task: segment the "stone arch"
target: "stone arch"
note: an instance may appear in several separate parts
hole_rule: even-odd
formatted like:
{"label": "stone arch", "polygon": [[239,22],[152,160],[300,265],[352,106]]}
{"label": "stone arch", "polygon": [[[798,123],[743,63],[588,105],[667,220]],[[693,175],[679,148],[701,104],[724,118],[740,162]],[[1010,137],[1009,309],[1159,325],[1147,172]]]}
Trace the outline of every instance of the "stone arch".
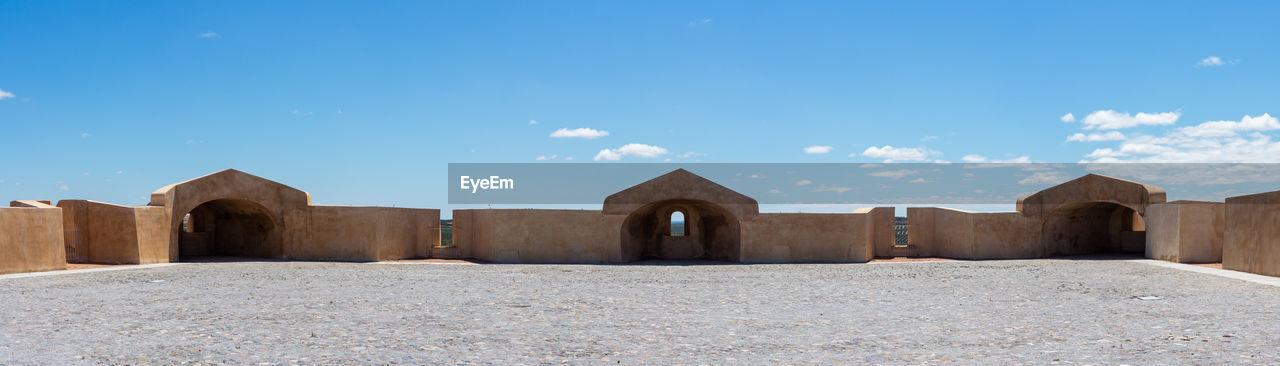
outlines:
{"label": "stone arch", "polygon": [[1076,202],[1055,206],[1054,210],[1044,214],[1041,229],[1042,241],[1046,256],[1054,256],[1108,253],[1142,253],[1145,247],[1145,222],[1142,215],[1131,206],[1113,201]]}
{"label": "stone arch", "polygon": [[272,258],[284,258],[283,245],[275,245],[291,234],[284,218],[305,210],[311,203],[309,194],[282,184],[232,169],[222,171],[164,187],[152,193],[150,206],[164,206],[169,217],[170,238],[169,255],[171,262],[179,261],[181,254],[181,222],[187,214],[210,202],[219,202],[205,208],[211,211],[241,218],[238,222],[263,224],[271,222],[270,229],[264,229],[272,239],[267,244],[268,251],[262,256]]}
{"label": "stone arch", "polygon": [[[672,199],[647,204],[631,212],[624,221],[621,233],[621,250],[624,260],[631,261],[646,259],[702,259],[737,262],[740,258],[741,245],[739,220],[732,212],[721,206],[707,201],[686,199]],[[677,211],[683,212],[685,217],[686,236],[672,236],[666,223],[672,213]]]}
{"label": "stone arch", "polygon": [[237,199],[216,199],[199,204],[183,216],[190,215],[189,230],[182,230],[183,221],[179,220],[173,230],[179,231],[178,244],[179,258],[185,258],[203,256],[221,256],[267,258],[283,258],[283,222],[262,205],[252,201]]}

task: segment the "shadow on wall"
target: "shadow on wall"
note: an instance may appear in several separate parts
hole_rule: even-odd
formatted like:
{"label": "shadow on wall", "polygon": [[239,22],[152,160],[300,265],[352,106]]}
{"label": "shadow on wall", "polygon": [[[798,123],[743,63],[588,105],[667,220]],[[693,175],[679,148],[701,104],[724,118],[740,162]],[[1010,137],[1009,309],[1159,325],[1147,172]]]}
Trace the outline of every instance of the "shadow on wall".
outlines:
{"label": "shadow on wall", "polygon": [[178,243],[179,249],[179,257],[183,259],[206,256],[221,256],[277,259],[283,257],[283,245],[280,221],[263,206],[251,201],[235,199],[219,199],[200,204],[188,213],[175,229],[180,231]]}
{"label": "shadow on wall", "polygon": [[[706,201],[682,199],[672,199],[645,205],[629,214],[624,222],[621,237],[623,253],[627,261],[647,259],[662,259],[677,260],[704,259],[735,262],[739,260],[740,246],[738,219],[722,207]],[[684,217],[683,230],[677,236],[672,234],[672,217],[677,213]]]}

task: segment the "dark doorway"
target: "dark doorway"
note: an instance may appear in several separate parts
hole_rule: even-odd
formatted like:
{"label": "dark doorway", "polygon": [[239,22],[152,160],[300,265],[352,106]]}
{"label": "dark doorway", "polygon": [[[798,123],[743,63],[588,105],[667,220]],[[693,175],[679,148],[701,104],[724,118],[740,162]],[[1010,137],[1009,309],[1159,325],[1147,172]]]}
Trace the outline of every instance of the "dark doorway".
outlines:
{"label": "dark doorway", "polygon": [[1042,233],[1046,256],[1056,256],[1111,253],[1140,254],[1145,250],[1145,226],[1143,218],[1131,208],[1112,202],[1082,202],[1062,206],[1049,214],[1042,227]]}
{"label": "dark doorway", "polygon": [[265,207],[251,201],[232,199],[220,199],[204,203],[191,210],[178,225],[179,235],[179,260],[188,260],[201,257],[232,257],[277,259],[282,257],[282,238],[277,221]]}
{"label": "dark doorway", "polygon": [[736,217],[718,205],[706,201],[674,199],[648,204],[632,212],[623,223],[622,234],[622,250],[624,258],[631,261],[646,259],[664,259],[679,260],[700,259],[726,261],[739,261],[739,226]]}

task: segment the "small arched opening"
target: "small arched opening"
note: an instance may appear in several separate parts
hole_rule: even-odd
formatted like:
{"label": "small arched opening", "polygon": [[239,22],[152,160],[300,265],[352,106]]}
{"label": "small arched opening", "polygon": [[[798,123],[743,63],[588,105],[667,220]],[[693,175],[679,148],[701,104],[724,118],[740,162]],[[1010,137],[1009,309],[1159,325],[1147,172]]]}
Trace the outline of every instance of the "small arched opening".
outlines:
{"label": "small arched opening", "polygon": [[233,257],[278,259],[282,257],[282,237],[278,221],[265,207],[252,201],[233,199],[220,199],[206,202],[196,207],[187,213],[175,229],[179,230],[178,251],[180,260],[188,260],[200,257]]}
{"label": "small arched opening", "polygon": [[624,221],[621,235],[622,253],[625,260],[658,259],[684,260],[699,259],[725,261],[739,261],[739,227],[737,219],[729,211],[718,205],[705,201],[681,199],[673,199],[648,204],[630,213]]}
{"label": "small arched opening", "polygon": [[668,231],[670,236],[685,236],[686,234],[685,216],[683,212],[677,210],[671,213],[668,217],[668,223],[667,221]]}
{"label": "small arched opening", "polygon": [[1055,256],[1110,253],[1141,254],[1145,249],[1145,223],[1143,217],[1132,208],[1113,202],[1098,202],[1083,202],[1064,205],[1049,213],[1042,227],[1042,235],[1046,256]]}

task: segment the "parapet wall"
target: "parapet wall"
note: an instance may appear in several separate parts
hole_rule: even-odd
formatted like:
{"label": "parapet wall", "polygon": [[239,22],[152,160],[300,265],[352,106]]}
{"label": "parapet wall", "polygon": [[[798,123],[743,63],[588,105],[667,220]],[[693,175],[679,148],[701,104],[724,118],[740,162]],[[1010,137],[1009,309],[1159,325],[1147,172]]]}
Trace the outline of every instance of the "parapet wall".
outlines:
{"label": "parapet wall", "polygon": [[359,261],[376,261],[402,259],[429,256],[431,249],[439,245],[440,235],[439,209],[419,209],[379,207],[309,206],[304,209],[289,212],[284,219],[285,225],[283,254],[285,259]]}
{"label": "parapet wall", "polygon": [[588,210],[491,209],[453,210],[453,242],[462,254],[479,260],[503,263],[619,263],[624,261],[621,251],[621,229],[625,215],[604,215],[602,211]]}
{"label": "parapet wall", "polygon": [[163,207],[139,206],[125,206],[86,200],[62,200],[57,203],[64,210],[61,221],[64,232],[64,248],[66,260],[73,263],[139,264],[169,263],[169,235],[168,216]]}
{"label": "parapet wall", "polygon": [[1223,268],[1272,276],[1280,276],[1280,191],[1226,198],[1224,218],[1224,234],[1222,260]]}
{"label": "parapet wall", "polygon": [[981,213],[937,207],[907,207],[909,245],[915,247],[920,256],[932,256],[961,259],[995,259],[1038,258],[1046,255],[1044,246],[1040,244],[1041,234],[1041,222],[1017,212]]}
{"label": "parapet wall", "polygon": [[1225,212],[1226,205],[1222,203],[1189,201],[1176,201],[1156,204],[1148,207],[1146,218],[1146,245],[1145,256],[1149,258],[1182,263],[1212,263],[1221,261],[1223,257],[1223,247]]}
{"label": "parapet wall", "polygon": [[29,207],[0,208],[0,274],[57,270],[66,269],[65,253],[63,247],[62,210],[55,207]]}
{"label": "parapet wall", "polygon": [[761,213],[741,222],[741,262],[748,263],[838,262],[868,262],[874,255],[877,242],[884,241],[892,242],[893,208],[876,208],[848,214],[792,213]]}

